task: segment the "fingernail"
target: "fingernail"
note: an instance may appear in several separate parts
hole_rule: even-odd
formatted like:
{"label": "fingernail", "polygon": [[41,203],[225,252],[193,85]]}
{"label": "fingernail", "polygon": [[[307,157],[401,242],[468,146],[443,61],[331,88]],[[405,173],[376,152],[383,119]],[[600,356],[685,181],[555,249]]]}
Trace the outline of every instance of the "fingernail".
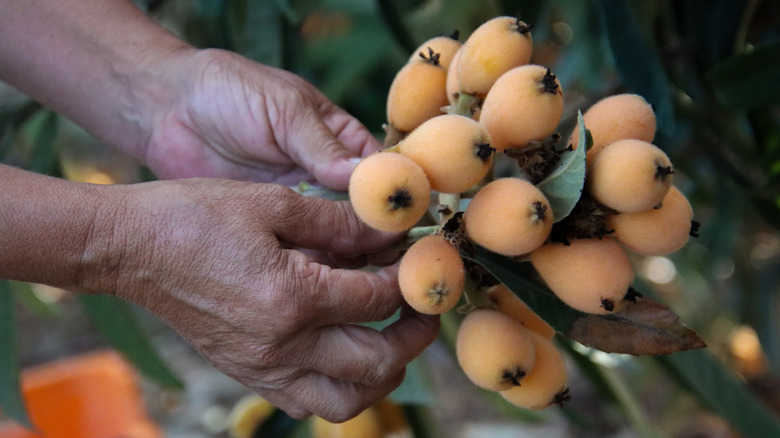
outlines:
{"label": "fingernail", "polygon": [[359,157],[354,157],[347,159],[347,162],[353,165],[356,165],[361,162],[363,158]]}

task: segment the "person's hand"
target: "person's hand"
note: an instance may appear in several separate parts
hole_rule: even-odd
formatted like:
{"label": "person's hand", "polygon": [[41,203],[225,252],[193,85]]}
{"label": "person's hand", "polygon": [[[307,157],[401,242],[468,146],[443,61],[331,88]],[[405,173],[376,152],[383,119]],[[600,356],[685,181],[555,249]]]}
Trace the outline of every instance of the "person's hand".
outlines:
{"label": "person's hand", "polygon": [[403,381],[405,366],[436,338],[439,318],[421,315],[404,307],[398,320],[380,332],[354,323],[387,319],[403,305],[393,266],[377,271],[339,269],[312,261],[297,248],[307,248],[353,258],[386,250],[401,236],[377,232],[360,223],[348,203],[304,197],[283,186],[210,179],[188,179],[107,187],[106,204],[97,211],[91,243],[86,249],[82,269],[85,291],[111,293],[146,308],[171,325],[215,367],[255,391],[297,419],[313,413],[331,421],[344,421],[387,395]]}
{"label": "person's hand", "polygon": [[344,190],[357,160],[380,149],[381,145],[359,121],[334,104],[310,83],[292,73],[257,63],[233,53],[219,50],[185,50],[164,63],[162,67],[170,82],[179,84],[168,112],[160,116],[146,149],[144,161],[160,178],[168,179],[194,176],[217,177],[263,182],[275,182],[289,185],[313,178],[330,189]]}

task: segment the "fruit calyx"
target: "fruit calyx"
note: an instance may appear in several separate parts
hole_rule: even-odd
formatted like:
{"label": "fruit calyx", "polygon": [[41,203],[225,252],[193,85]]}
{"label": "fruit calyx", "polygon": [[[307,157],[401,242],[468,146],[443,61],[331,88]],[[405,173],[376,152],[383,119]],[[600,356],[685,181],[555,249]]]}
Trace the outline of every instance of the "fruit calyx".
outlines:
{"label": "fruit calyx", "polygon": [[548,208],[545,204],[540,201],[536,201],[532,203],[533,207],[532,220],[533,223],[543,222],[545,218]]}
{"label": "fruit calyx", "polygon": [[423,51],[419,52],[419,56],[426,62],[436,66],[440,65],[440,53],[435,52],[431,47],[428,47],[428,52],[427,56]]}
{"label": "fruit calyx", "polygon": [[547,68],[544,76],[541,82],[543,86],[543,91],[549,93],[553,94],[557,93],[559,86],[556,80],[556,75],[552,73],[551,69]]}
{"label": "fruit calyx", "polygon": [[553,404],[554,404],[562,408],[564,407],[564,403],[571,401],[570,389],[568,387],[556,394],[553,399]]}
{"label": "fruit calyx", "polygon": [[405,189],[397,189],[387,198],[388,202],[391,206],[391,210],[396,210],[410,207],[412,204],[412,198],[409,192]]}
{"label": "fruit calyx", "polygon": [[490,143],[480,143],[475,145],[476,153],[476,157],[480,159],[484,162],[487,162],[490,158],[496,151],[496,148],[492,147]]}
{"label": "fruit calyx", "polygon": [[502,380],[511,382],[513,386],[521,386],[521,379],[526,376],[526,372],[519,368],[512,370],[505,370],[502,376]]}
{"label": "fruit calyx", "polygon": [[672,166],[665,166],[658,164],[656,167],[655,178],[659,180],[663,180],[674,173]]}
{"label": "fruit calyx", "polygon": [[434,304],[436,306],[442,303],[450,293],[450,289],[445,284],[439,283],[432,287],[427,291],[427,295],[430,297]]}
{"label": "fruit calyx", "polygon": [[514,24],[514,30],[520,34],[525,36],[529,34],[533,28],[533,24],[529,24],[522,21],[520,13],[519,12],[514,15],[516,20]]}

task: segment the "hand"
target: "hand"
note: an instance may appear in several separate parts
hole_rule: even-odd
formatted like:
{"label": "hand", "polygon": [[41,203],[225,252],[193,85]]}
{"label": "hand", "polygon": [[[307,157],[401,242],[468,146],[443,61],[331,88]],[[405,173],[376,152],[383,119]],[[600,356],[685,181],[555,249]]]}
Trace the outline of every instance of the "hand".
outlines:
{"label": "hand", "polygon": [[331,421],[344,421],[387,395],[403,380],[405,365],[435,339],[439,318],[421,315],[405,307],[398,320],[381,332],[352,323],[387,319],[403,304],[393,266],[374,273],[361,270],[345,270],[313,262],[295,247],[325,251],[350,258],[383,251],[397,241],[400,236],[377,232],[363,225],[347,203],[304,197],[282,186],[207,179],[190,179],[108,187],[109,199],[122,199],[121,209],[110,200],[95,217],[112,217],[109,222],[98,221],[93,228],[111,232],[94,231],[80,271],[94,279],[85,289],[95,292],[110,292],[146,308],[171,325],[215,367],[255,391],[297,419],[313,413]]}
{"label": "hand", "polygon": [[160,178],[177,178],[193,176],[210,176],[262,182],[275,182],[289,185],[313,178],[331,189],[345,190],[357,159],[379,150],[381,145],[359,121],[335,105],[307,81],[291,73],[253,62],[234,53],[216,50],[186,50],[165,63],[162,70],[178,80],[169,79],[165,82],[183,84],[176,94],[170,111],[161,117],[147,147],[144,161]]}

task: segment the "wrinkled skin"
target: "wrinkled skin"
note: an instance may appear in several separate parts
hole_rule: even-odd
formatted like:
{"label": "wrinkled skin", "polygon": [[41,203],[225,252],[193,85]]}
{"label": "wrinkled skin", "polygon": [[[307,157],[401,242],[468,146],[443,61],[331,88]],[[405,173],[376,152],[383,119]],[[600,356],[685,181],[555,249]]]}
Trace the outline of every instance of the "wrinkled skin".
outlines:
{"label": "wrinkled skin", "polygon": [[206,49],[191,56],[173,57],[175,68],[167,69],[165,74],[176,75],[178,69],[186,70],[193,79],[184,81],[181,97],[160,120],[151,138],[145,154],[145,163],[162,178],[177,178],[193,176],[214,176],[253,181],[295,184],[302,180],[316,181],[334,190],[346,190],[349,178],[357,159],[379,150],[381,145],[359,121],[334,104],[308,82],[291,73],[253,62],[230,52]]}
{"label": "wrinkled skin", "polygon": [[298,419],[314,413],[334,422],[348,419],[385,396],[402,382],[405,365],[420,353],[436,336],[439,320],[404,308],[398,320],[380,332],[354,323],[387,319],[403,304],[396,280],[396,265],[375,272],[343,269],[318,263],[293,246],[353,257],[359,254],[387,249],[399,236],[376,232],[360,222],[348,203],[304,197],[282,186],[209,179],[183,179],[109,188],[123,193],[108,199],[124,199],[120,209],[112,201],[101,208],[113,211],[110,224],[98,222],[96,228],[110,231],[109,239],[99,239],[86,250],[84,260],[92,260],[90,254],[101,254],[94,264],[87,262],[81,272],[101,272],[93,283],[82,281],[87,290],[113,293],[150,310],[179,332],[218,369],[254,390]]}

